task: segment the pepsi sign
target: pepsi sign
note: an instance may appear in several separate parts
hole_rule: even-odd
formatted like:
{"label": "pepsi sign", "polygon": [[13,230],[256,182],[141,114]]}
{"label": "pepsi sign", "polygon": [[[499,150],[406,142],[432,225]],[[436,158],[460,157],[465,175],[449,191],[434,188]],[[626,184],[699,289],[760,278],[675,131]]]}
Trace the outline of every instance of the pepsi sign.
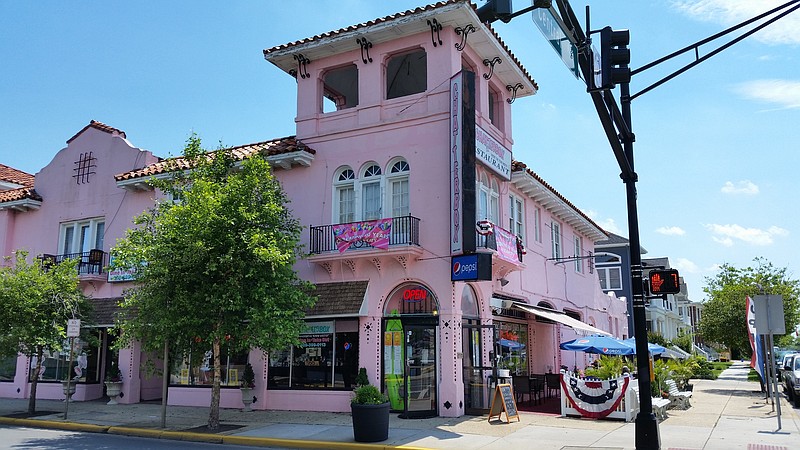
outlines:
{"label": "pepsi sign", "polygon": [[491,254],[485,253],[477,253],[475,254],[461,255],[451,257],[451,281],[466,281],[491,280],[492,263]]}

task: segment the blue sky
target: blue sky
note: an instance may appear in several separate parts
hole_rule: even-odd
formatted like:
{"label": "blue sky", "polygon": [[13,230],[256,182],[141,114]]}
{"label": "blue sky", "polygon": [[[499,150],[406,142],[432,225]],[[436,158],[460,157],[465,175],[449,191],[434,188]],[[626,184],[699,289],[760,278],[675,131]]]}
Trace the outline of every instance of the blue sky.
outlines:
{"label": "blue sky", "polygon": [[[46,165],[71,136],[94,119],[124,130],[132,143],[162,156],[178,154],[190,132],[198,132],[207,146],[244,144],[294,134],[295,80],[263,60],[263,49],[420,6],[426,1],[317,0],[300,2],[208,1],[131,2],[127,1],[0,1],[0,58],[0,162],[33,174]],[[760,255],[800,278],[800,256],[792,242],[800,232],[796,201],[800,114],[800,12],[795,13],[637,99],[632,104],[641,241],[650,258],[666,256],[687,280],[691,300],[702,301],[705,281],[723,262],[745,267]],[[514,157],[527,165],[606,229],[627,237],[625,187],[584,85],[570,75],[527,14],[494,27],[541,87],[537,95],[517,100],[513,105]],[[784,0],[612,0],[590,0],[592,27],[630,28],[633,69],[779,5]],[[630,84],[633,94],[694,59],[693,53],[636,75]],[[586,2],[571,2],[583,24]],[[701,57],[730,39],[699,48]],[[530,3],[516,0],[515,10]]]}

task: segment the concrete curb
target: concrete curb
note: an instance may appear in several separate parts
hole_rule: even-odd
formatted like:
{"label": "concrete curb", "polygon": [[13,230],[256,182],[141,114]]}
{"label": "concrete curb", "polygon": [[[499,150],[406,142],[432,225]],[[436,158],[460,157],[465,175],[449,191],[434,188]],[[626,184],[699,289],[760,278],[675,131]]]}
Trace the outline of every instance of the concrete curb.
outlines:
{"label": "concrete curb", "polygon": [[340,442],[271,438],[212,434],[119,426],[108,426],[70,422],[63,422],[48,420],[0,417],[0,424],[71,431],[98,433],[148,438],[235,445],[258,447],[280,447],[341,450],[353,449],[372,450],[429,450],[427,447],[399,446],[375,443]]}

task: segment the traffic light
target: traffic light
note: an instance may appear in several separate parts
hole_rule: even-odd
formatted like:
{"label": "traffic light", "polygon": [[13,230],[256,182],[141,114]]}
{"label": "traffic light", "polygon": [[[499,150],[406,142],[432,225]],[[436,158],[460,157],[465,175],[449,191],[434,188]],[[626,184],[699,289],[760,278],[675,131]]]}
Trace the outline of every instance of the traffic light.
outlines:
{"label": "traffic light", "polygon": [[486,4],[478,8],[476,12],[481,22],[490,23],[499,19],[506,23],[510,21],[510,17],[512,13],[512,0],[488,0]]}
{"label": "traffic light", "polygon": [[607,26],[601,30],[601,86],[598,86],[599,89],[613,89],[619,83],[626,83],[630,82],[631,76],[631,71],[628,65],[630,62],[630,49],[627,47],[630,42],[630,33],[628,29],[618,30],[612,30],[612,28]]}
{"label": "traffic light", "polygon": [[672,294],[676,294],[680,292],[680,279],[678,271],[675,269],[667,269],[665,270],[653,270],[649,273],[650,289],[652,295]]}

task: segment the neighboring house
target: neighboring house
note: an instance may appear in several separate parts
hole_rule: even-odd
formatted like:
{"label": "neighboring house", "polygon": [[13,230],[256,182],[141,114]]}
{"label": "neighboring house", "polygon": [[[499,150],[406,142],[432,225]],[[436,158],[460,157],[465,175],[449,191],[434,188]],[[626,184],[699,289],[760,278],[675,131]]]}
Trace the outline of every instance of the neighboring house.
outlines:
{"label": "neighboring house", "polygon": [[[632,284],[630,243],[628,239],[613,233],[607,232],[608,238],[596,243],[595,247],[594,264],[599,277],[601,289],[607,293],[613,292],[619,298],[625,298],[627,305],[626,317],[630,334],[634,335],[633,308],[633,300]],[[648,252],[642,247],[640,254],[644,255]]]}
{"label": "neighboring house", "polygon": [[[297,80],[297,136],[231,148],[238,159],[264,151],[291,202],[287,207],[308,229],[302,240],[308,255],[294,267],[301,277],[317,285],[318,302],[308,313],[299,346],[265,355],[259,348],[243,355],[225,354],[222,407],[243,407],[236,381],[245,361],[256,369],[255,409],[349,411],[353,380],[360,366],[407,418],[487,413],[496,367],[518,374],[557,372],[562,365],[584,367],[590,361],[585,354],[559,350],[559,343],[587,333],[604,332],[620,337],[629,337],[625,301],[603,292],[593,263],[596,242],[609,238],[598,225],[522,162],[512,160],[511,102],[536,93],[537,85],[489,25],[482,24],[468,0],[450,0],[264,50],[265,59]],[[105,220],[104,253],[129,224],[131,217],[151,205],[155,195],[146,184],[148,178],[167,174],[167,164],[151,156],[132,158],[137,149],[123,146],[124,133],[99,129],[100,125],[88,127],[37,176],[38,201],[29,192],[31,211],[13,213],[28,220],[20,233],[35,253],[57,253],[71,223],[76,237],[88,220],[90,234]],[[205,348],[199,346],[170,373],[169,404],[208,406]],[[137,380],[161,381],[138,371],[144,357],[136,346],[120,353],[120,364],[137,383],[125,392],[125,403],[151,398]],[[80,169],[81,153],[106,147],[92,145],[95,139],[117,139],[125,160],[103,163],[97,153],[96,174]],[[115,298],[127,283],[113,284],[91,274],[85,287],[96,299]],[[66,177],[53,169],[72,170],[102,185],[95,190],[55,188]],[[78,400],[94,398],[99,389],[87,384]],[[58,201],[50,215],[41,214],[53,196]],[[55,220],[52,231],[36,231]],[[34,238],[54,234],[47,242]]]}
{"label": "neighboring house", "polygon": [[[133,146],[122,131],[99,122],[92,121],[67,141],[67,146],[58,152],[34,177],[4,166],[0,166],[0,185],[5,189],[0,194],[0,243],[5,257],[17,250],[27,250],[30,259],[37,258],[50,261],[60,261],[66,258],[78,259],[79,283],[84,293],[91,298],[96,314],[91,330],[98,339],[98,347],[78,339],[79,357],[82,373],[74,398],[79,401],[101,398],[104,394],[103,377],[113,358],[113,353],[109,348],[116,337],[107,330],[113,323],[112,313],[126,285],[114,283],[106,271],[109,248],[132,224],[132,218],[153,204],[151,192],[133,195],[115,187],[114,173],[144,167],[158,160],[151,153]],[[139,377],[140,354],[127,348],[119,353],[119,362],[125,382],[123,402],[127,403],[160,397],[159,383]],[[47,353],[37,393],[38,398],[63,399],[60,381],[68,371],[68,353]],[[0,375],[0,397],[27,398],[30,386],[28,379],[30,361],[21,356],[2,365],[4,373]]]}

